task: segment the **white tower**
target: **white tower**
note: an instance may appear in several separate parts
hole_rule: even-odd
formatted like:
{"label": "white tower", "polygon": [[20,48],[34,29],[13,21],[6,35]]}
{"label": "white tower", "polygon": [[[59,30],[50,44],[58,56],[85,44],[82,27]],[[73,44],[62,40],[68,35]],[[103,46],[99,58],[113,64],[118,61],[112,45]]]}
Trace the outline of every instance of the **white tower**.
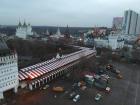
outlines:
{"label": "white tower", "polygon": [[57,29],[56,35],[60,36],[61,34],[59,27]]}
{"label": "white tower", "polygon": [[56,57],[57,59],[61,58],[59,53],[57,53]]}
{"label": "white tower", "polygon": [[46,31],[46,35],[50,35],[49,30],[48,32],[48,28]]}
{"label": "white tower", "polygon": [[27,26],[27,33],[25,34],[29,35],[33,35],[32,28],[30,24],[30,22]]}

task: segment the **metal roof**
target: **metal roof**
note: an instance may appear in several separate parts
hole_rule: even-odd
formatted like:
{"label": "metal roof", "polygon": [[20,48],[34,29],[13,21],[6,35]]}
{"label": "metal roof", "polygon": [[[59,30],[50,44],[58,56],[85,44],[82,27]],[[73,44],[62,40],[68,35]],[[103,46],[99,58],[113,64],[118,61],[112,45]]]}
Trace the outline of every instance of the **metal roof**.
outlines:
{"label": "metal roof", "polygon": [[82,51],[77,51],[77,52],[66,55],[58,59],[54,59],[50,60],[40,63],[34,65],[21,69],[20,69],[19,74],[19,78],[20,82],[21,80],[30,79],[34,79],[48,73],[52,71],[54,71],[59,68],[73,62],[74,61],[75,61],[81,58],[81,53],[84,56],[91,55],[89,54],[95,53],[95,51],[90,49],[84,48],[86,49],[80,50]]}

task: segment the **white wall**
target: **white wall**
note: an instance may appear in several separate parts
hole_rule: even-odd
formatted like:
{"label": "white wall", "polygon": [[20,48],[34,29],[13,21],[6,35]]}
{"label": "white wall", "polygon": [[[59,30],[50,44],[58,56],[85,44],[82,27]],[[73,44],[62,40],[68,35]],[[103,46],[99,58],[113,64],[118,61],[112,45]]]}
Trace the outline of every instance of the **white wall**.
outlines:
{"label": "white wall", "polygon": [[108,38],[109,42],[109,46],[114,50],[115,49],[117,49],[117,43],[118,45],[117,41],[118,37],[114,36],[109,36],[109,40]]}
{"label": "white wall", "polygon": [[3,92],[11,89],[15,89],[15,90],[17,89],[19,84],[18,75],[18,70],[17,59],[17,55],[14,54],[14,55],[4,57],[0,57],[0,63],[1,61],[0,70],[0,93],[4,93]]}
{"label": "white wall", "polygon": [[[109,35],[108,38],[108,40],[104,39],[100,39],[100,38],[94,40],[97,45],[100,46],[108,48],[109,47],[114,50],[118,48],[123,48],[124,44],[124,43],[123,39],[122,41],[118,41],[118,38],[121,36],[117,35]],[[122,36],[122,38],[123,38],[123,37]]]}

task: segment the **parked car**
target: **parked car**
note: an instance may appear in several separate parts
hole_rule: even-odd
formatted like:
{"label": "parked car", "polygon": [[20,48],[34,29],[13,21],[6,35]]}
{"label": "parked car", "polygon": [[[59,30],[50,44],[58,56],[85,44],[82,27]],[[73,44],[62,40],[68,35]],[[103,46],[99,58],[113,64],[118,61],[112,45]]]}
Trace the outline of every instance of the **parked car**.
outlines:
{"label": "parked car", "polygon": [[101,99],[102,95],[98,93],[95,97],[95,99],[94,97],[95,101],[99,101]]}
{"label": "parked car", "polygon": [[98,73],[100,75],[104,74],[105,72],[105,70],[103,68],[99,70]]}
{"label": "parked car", "polygon": [[118,74],[117,77],[118,79],[122,79],[124,77],[120,74]]}
{"label": "parked car", "polygon": [[50,87],[48,86],[50,85],[45,85],[43,88],[44,90]]}
{"label": "parked car", "polygon": [[120,71],[119,70],[115,70],[116,72],[116,74],[120,74]]}
{"label": "parked car", "polygon": [[[94,86],[99,90],[105,90],[106,88],[106,83],[100,83],[103,82],[105,81],[98,80],[96,82],[95,80]],[[101,81],[102,82],[100,82],[100,81]]]}
{"label": "parked car", "polygon": [[110,87],[106,87],[105,91],[106,93],[110,93],[111,91]]}
{"label": "parked car", "polygon": [[100,79],[101,76],[97,74],[95,76],[94,74],[94,79],[98,79],[96,80]]}
{"label": "parked car", "polygon": [[84,91],[87,87],[88,86],[82,86],[81,89],[82,90]]}
{"label": "parked car", "polygon": [[108,70],[116,74],[120,74],[120,71],[116,69],[113,65],[109,64],[106,66],[106,70]]}
{"label": "parked car", "polygon": [[69,94],[69,98],[72,99],[76,96],[76,92],[73,91],[73,92]]}
{"label": "parked car", "polygon": [[79,89],[78,83],[74,83],[72,86],[72,90],[74,91]]}
{"label": "parked car", "polygon": [[111,64],[107,64],[106,69],[109,70],[114,68],[115,67]]}
{"label": "parked car", "polygon": [[73,99],[74,102],[78,102],[76,101],[80,100],[80,95],[78,95],[80,94],[76,95]]}
{"label": "parked car", "polygon": [[78,86],[81,86],[79,87],[84,86],[87,84],[83,81],[79,81],[81,82],[78,82]]}
{"label": "parked car", "polygon": [[106,74],[102,74],[101,77],[102,79],[106,79],[107,80],[111,78]]}
{"label": "parked car", "polygon": [[77,83],[73,83],[72,87],[78,86],[77,85]]}

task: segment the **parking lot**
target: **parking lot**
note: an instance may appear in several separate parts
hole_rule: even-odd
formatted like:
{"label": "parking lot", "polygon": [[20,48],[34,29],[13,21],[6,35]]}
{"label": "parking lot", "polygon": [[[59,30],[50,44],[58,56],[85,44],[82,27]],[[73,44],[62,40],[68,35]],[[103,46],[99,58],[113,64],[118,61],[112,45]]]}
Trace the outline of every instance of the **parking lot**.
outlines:
{"label": "parking lot", "polygon": [[[128,64],[114,63],[115,66],[120,70],[122,75],[123,75],[123,79],[118,79],[110,73],[109,75],[111,76],[111,93],[109,94],[107,94],[98,90],[95,87],[91,88],[87,88],[86,90],[82,90],[76,92],[81,95],[81,97],[79,101],[75,103],[71,100],[73,99],[69,99],[69,93],[71,93],[71,89],[73,82],[61,78],[57,80],[53,81],[49,84],[50,86],[47,90],[40,89],[30,92],[26,92],[23,94],[17,94],[17,95],[13,97],[13,101],[8,101],[10,102],[6,104],[9,105],[76,105],[74,104],[81,105],[140,105],[140,82],[140,66],[133,64]],[[65,92],[61,93],[56,93],[52,91],[52,87],[54,86],[63,86],[65,90]],[[98,92],[99,93],[102,94],[102,98],[100,101],[96,102],[94,99],[94,98]],[[54,97],[56,94],[56,98]]]}

